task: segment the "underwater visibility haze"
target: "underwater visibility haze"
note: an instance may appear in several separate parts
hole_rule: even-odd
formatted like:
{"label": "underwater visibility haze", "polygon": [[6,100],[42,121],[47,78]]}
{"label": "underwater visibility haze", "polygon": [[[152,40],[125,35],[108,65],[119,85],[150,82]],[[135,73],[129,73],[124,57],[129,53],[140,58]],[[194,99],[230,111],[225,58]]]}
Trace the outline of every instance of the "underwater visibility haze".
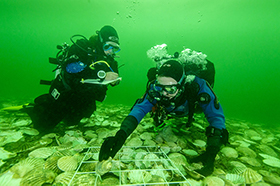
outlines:
{"label": "underwater visibility haze", "polygon": [[279,78],[280,64],[279,49],[280,31],[279,27],[280,23],[280,1],[276,0],[214,0],[210,1],[202,0],[108,0],[101,1],[95,0],[45,0],[41,1],[29,0],[24,1],[16,0],[0,0],[1,37],[0,44],[1,50],[0,57],[2,70],[0,74],[1,87],[0,91],[1,101],[12,100],[32,101],[37,96],[48,91],[48,86],[38,84],[41,79],[51,80],[54,76],[52,70],[56,67],[48,62],[48,57],[54,57],[58,51],[55,46],[66,42],[71,44],[70,37],[75,34],[81,34],[87,37],[92,35],[104,25],[113,25],[119,33],[121,47],[120,58],[118,59],[119,65],[125,64],[119,69],[120,75],[123,79],[120,85],[116,87],[109,87],[108,96],[104,103],[119,103],[132,106],[135,100],[143,95],[147,81],[146,74],[149,68],[155,66],[154,62],[146,57],[146,51],[156,45],[166,43],[170,54],[188,48],[207,54],[207,58],[215,64],[216,74],[214,89],[220,100],[226,116],[264,124],[268,126],[278,126],[280,122],[279,108],[280,102],[279,96],[280,88]]}
{"label": "underwater visibility haze", "polygon": [[[279,80],[280,64],[280,18],[280,0],[124,0],[0,0],[0,59],[1,63],[0,86],[0,185],[108,185],[170,184],[207,185],[211,182],[232,185],[263,184],[280,185],[280,127],[279,100],[280,84]],[[198,163],[190,164],[190,160],[205,151],[207,142],[205,131],[208,124],[203,114],[194,114],[195,120],[191,127],[186,127],[187,118],[170,119],[163,125],[156,126],[150,116],[144,117],[135,130],[127,139],[124,146],[114,157],[102,162],[98,159],[100,148],[105,138],[116,135],[122,122],[137,99],[144,95],[146,88],[148,70],[157,64],[147,56],[147,52],[151,47],[165,43],[170,56],[187,48],[207,54],[207,59],[214,63],[216,70],[214,90],[223,108],[226,119],[226,127],[229,132],[229,144],[222,147],[215,161],[215,172],[206,178],[194,171],[204,166]],[[53,132],[45,135],[37,131],[26,113],[17,112],[11,113],[5,112],[2,108],[33,102],[34,98],[48,92],[49,86],[39,84],[40,80],[52,80],[55,76],[53,70],[57,67],[49,62],[49,57],[55,57],[58,51],[57,46],[65,42],[71,45],[70,37],[78,33],[88,38],[105,25],[111,25],[117,30],[121,49],[116,59],[120,65],[119,74],[122,79],[119,85],[114,87],[109,86],[106,100],[101,104],[97,104],[97,109],[91,117],[82,119],[78,125],[68,126],[62,122],[57,125]]]}

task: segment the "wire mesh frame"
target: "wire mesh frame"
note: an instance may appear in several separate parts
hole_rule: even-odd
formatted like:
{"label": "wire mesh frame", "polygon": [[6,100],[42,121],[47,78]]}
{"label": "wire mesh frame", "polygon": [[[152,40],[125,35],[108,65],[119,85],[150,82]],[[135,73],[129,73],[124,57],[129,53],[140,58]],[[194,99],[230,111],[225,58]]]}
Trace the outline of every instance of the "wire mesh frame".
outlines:
{"label": "wire mesh frame", "polygon": [[[184,184],[191,185],[190,183],[182,173],[162,149],[158,146],[143,146],[137,147],[127,146],[123,146],[121,150],[118,152],[116,156],[117,158],[112,161],[113,163],[115,162],[143,162],[147,161],[152,162],[159,167],[158,162],[168,161],[171,166],[171,167],[160,169],[161,168],[153,169],[141,169],[140,166],[136,169],[128,170],[122,170],[119,163],[117,164],[119,165],[118,170],[113,170],[109,172],[114,173],[120,173],[119,176],[119,184],[120,186],[124,186],[147,185],[175,185]],[[164,171],[170,171],[175,172],[179,175],[182,180],[172,181],[167,181],[166,177],[163,175],[164,182],[160,182],[146,183],[143,174],[146,171],[154,171],[152,170],[161,171],[162,175]],[[93,174],[97,175],[96,171],[94,170],[90,172],[79,172],[80,168],[81,168],[82,164],[89,163],[96,163],[99,161],[95,160],[91,161],[87,161],[88,157],[92,157],[94,155],[98,155],[99,153],[100,147],[95,146],[93,147],[89,147],[82,160],[74,174],[68,185],[69,186],[70,186],[76,175],[83,174]],[[124,155],[128,155],[132,153],[130,152],[126,152],[125,148],[126,149],[143,149],[147,151],[147,154],[152,153],[156,154],[159,157],[163,157],[160,159],[150,159],[146,160],[140,159],[139,160],[135,159],[126,159],[120,158]],[[140,171],[143,183],[127,184],[122,183],[122,172],[131,172],[134,171]],[[150,150],[153,149],[155,150]]]}

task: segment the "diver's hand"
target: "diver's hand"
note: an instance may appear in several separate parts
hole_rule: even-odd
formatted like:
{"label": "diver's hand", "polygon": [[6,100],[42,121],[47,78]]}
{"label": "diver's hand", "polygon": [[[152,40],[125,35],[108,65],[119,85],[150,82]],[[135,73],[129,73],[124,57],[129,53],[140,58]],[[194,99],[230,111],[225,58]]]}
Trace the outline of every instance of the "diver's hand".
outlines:
{"label": "diver's hand", "polygon": [[211,147],[207,147],[207,151],[197,157],[190,160],[191,163],[196,162],[200,162],[205,166],[202,169],[196,170],[195,171],[205,176],[208,176],[212,174],[214,169],[214,164],[215,158],[218,152],[216,149],[211,149]]}
{"label": "diver's hand", "polygon": [[112,157],[113,158],[119,150],[120,150],[124,143],[127,137],[127,135],[124,130],[119,130],[114,137],[107,137],[103,143],[100,150],[99,157],[99,161],[106,160],[110,157]]}

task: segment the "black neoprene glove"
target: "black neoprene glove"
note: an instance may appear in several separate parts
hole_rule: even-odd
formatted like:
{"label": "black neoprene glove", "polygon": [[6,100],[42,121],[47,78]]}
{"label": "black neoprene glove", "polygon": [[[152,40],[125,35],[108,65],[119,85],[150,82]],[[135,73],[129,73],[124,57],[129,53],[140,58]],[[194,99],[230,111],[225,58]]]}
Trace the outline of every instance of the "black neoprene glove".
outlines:
{"label": "black neoprene glove", "polygon": [[193,162],[203,162],[201,163],[205,166],[201,169],[195,171],[205,176],[207,176],[211,175],[214,169],[214,164],[215,158],[220,149],[223,143],[225,146],[227,142],[228,144],[228,133],[226,129],[221,130],[213,127],[207,127],[206,131],[207,139],[207,145],[206,152],[191,160],[191,164]]}
{"label": "black neoprene glove", "polygon": [[121,148],[125,142],[127,135],[124,130],[119,130],[116,134],[115,136],[109,137],[106,138],[101,147],[99,155],[99,161],[106,160],[110,157],[112,157],[112,159]]}

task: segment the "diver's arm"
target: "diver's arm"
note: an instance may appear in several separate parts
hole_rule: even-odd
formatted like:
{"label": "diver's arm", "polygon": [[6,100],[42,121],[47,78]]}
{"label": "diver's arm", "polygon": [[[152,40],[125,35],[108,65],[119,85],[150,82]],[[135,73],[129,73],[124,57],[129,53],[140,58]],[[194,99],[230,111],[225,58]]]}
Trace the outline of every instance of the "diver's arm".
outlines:
{"label": "diver's arm", "polygon": [[149,102],[149,100],[145,98],[144,99],[141,103],[139,103],[135,104],[133,108],[129,114],[122,123],[121,128],[121,130],[124,130],[128,136],[133,132],[144,117],[146,114],[152,110],[153,104]]}
{"label": "diver's arm", "polygon": [[198,95],[200,97],[201,95],[205,95],[207,100],[208,101],[202,102],[204,101],[199,101],[200,108],[201,106],[202,108],[204,113],[210,125],[211,126],[222,130],[226,128],[225,123],[225,117],[220,103],[219,103],[217,98],[212,89],[207,85],[206,81],[196,77],[195,81],[199,84],[200,88]]}
{"label": "diver's arm", "polygon": [[136,128],[139,123],[146,114],[152,109],[153,105],[146,99],[144,99],[141,103],[137,103],[133,108],[129,115],[124,119],[121,126],[119,131],[117,132],[115,136],[109,137],[106,138],[103,143],[100,150],[99,157],[99,161],[102,161],[107,159],[112,156],[112,159],[121,148],[125,142],[127,138]]}
{"label": "diver's arm", "polygon": [[215,95],[212,89],[207,85],[206,81],[196,77],[195,81],[200,85],[200,90],[198,94],[198,98],[203,98],[199,100],[201,106],[208,121],[210,125],[206,129],[207,142],[206,151],[197,157],[191,160],[191,162],[202,162],[204,166],[202,169],[196,171],[205,176],[209,176],[213,172],[214,168],[214,164],[215,158],[220,149],[223,144],[226,145],[228,142],[228,138],[229,134],[225,126],[225,119],[222,108]]}

